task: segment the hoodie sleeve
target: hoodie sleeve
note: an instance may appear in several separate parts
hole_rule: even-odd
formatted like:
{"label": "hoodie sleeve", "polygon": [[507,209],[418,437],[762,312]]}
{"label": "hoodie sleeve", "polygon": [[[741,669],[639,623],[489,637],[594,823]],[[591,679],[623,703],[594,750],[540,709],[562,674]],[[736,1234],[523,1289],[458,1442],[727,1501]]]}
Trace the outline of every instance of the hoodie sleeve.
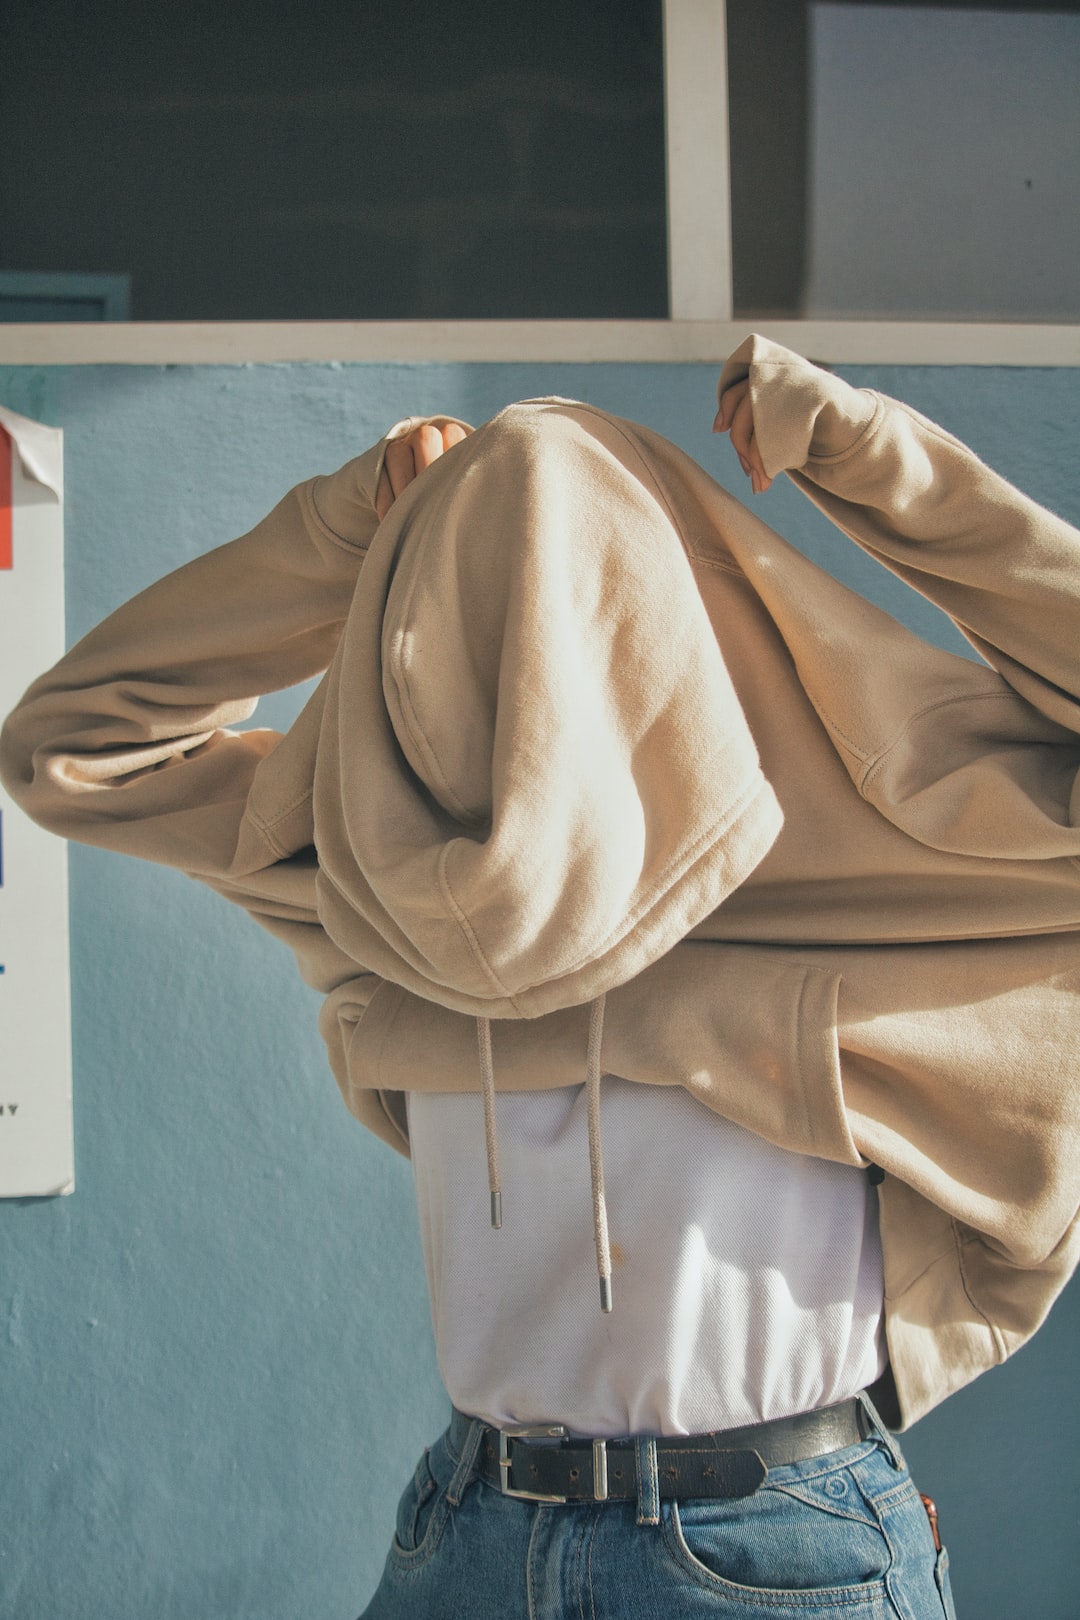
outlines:
{"label": "hoodie sleeve", "polygon": [[1011,486],[955,438],[905,405],[855,387],[756,334],[733,353],[720,378],[720,391],[749,376],[756,437],[769,475],[787,471],[796,485],[849,537],[949,615],[976,649],[1016,692],[1048,719],[1072,733],[1080,732],[1080,533]]}
{"label": "hoodie sleeve", "polygon": [[323,672],[332,658],[366,551],[378,525],[373,497],[387,445],[426,418],[398,422],[380,443],[329,477],[318,477],[294,488],[252,532],[181,567],[119,608],[31,687],[6,722],[0,741],[0,773],[11,796],[31,818],[62,836],[175,866],[212,881],[265,867],[283,852],[272,828],[247,815],[258,773],[282,740],[274,730],[230,730],[250,717],[261,694],[291,686]]}

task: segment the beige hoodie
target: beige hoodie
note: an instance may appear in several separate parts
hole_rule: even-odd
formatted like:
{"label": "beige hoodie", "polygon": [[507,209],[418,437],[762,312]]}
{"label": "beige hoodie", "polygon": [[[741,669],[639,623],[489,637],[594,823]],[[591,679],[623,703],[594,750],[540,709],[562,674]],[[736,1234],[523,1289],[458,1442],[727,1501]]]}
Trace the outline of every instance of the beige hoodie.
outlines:
{"label": "beige hoodie", "polygon": [[[377,524],[372,499],[384,445],[291,493],[252,533],[189,564],[119,610],[31,689],[3,732],[3,779],[30,814],[62,834],[182,867],[239,903],[294,949],[306,979],[326,994],[321,1029],[347,1103],[364,1123],[405,1151],[404,1090],[479,1090],[477,1022],[494,1018],[491,1074],[502,1091],[580,1081],[604,996],[603,1046],[591,1065],[645,1083],[683,1086],[714,1110],[791,1150],[880,1167],[888,1346],[905,1424],[1015,1348],[1036,1329],[1077,1260],[1080,851],[1075,782],[1080,753],[1080,535],[998,479],[954,439],[903,406],[855,389],[757,337],[731,357],[721,385],[749,373],[758,439],[770,474],[785,470],[857,542],[951,614],[992,668],[936,650],[807,561],[672,445],[645,429],[560,400],[514,406],[438,460]],[[260,694],[327,671],[290,733],[231,732]]]}

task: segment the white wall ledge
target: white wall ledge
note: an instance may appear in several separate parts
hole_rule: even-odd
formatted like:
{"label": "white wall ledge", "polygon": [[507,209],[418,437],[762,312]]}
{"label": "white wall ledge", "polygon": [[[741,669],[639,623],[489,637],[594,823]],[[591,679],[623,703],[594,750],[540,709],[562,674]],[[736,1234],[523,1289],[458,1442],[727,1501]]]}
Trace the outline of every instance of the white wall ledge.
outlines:
{"label": "white wall ledge", "polygon": [[657,321],[475,321],[277,322],[0,324],[0,365],[126,364],[135,365],[312,362],[690,362],[719,363],[754,329],[824,364],[988,365],[1042,367],[1080,365],[1080,325],[811,320]]}

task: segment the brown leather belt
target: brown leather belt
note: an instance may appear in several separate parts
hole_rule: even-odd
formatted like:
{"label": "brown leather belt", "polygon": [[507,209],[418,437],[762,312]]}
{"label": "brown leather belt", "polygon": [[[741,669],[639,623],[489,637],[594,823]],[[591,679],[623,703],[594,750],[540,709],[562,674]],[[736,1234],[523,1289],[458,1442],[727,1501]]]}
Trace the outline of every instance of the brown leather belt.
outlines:
{"label": "brown leather belt", "polygon": [[[754,1493],[763,1483],[770,1468],[819,1456],[859,1442],[871,1429],[859,1400],[854,1398],[826,1408],[742,1428],[686,1437],[656,1437],[659,1497],[670,1499],[743,1497]],[[568,1436],[563,1425],[515,1426],[502,1430],[483,1425],[478,1455],[478,1472],[505,1494],[535,1501],[561,1502],[635,1499],[638,1493],[637,1462],[638,1448],[633,1438],[591,1440]],[[454,1408],[450,1426],[451,1447],[460,1457],[473,1420]]]}

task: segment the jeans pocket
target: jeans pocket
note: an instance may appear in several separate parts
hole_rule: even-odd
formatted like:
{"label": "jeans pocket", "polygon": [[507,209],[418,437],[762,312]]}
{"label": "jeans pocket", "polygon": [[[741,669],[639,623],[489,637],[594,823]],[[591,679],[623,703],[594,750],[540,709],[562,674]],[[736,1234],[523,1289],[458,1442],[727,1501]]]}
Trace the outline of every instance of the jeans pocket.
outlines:
{"label": "jeans pocket", "polygon": [[430,1465],[430,1451],[425,1449],[412,1478],[403,1493],[398,1505],[394,1535],[395,1546],[405,1552],[415,1552],[422,1541],[437,1489]]}
{"label": "jeans pocket", "polygon": [[818,1483],[821,1500],[815,1502],[806,1490],[797,1493],[765,1486],[752,1497],[735,1501],[670,1503],[664,1517],[664,1533],[671,1552],[685,1572],[713,1591],[725,1590],[746,1600],[757,1594],[772,1605],[785,1600],[795,1606],[820,1606],[831,1599],[845,1605],[845,1612],[862,1601],[870,1611],[882,1603],[885,1577],[892,1562],[887,1539],[847,1470],[842,1468]]}
{"label": "jeans pocket", "polygon": [[934,1573],[935,1581],[941,1601],[945,1620],[957,1620],[949,1576],[949,1557],[947,1548],[942,1547],[936,1558]]}
{"label": "jeans pocket", "polygon": [[443,1436],[424,1452],[410,1481],[400,1499],[390,1555],[400,1561],[413,1561],[428,1556],[437,1542],[448,1511],[446,1494],[457,1466]]}

